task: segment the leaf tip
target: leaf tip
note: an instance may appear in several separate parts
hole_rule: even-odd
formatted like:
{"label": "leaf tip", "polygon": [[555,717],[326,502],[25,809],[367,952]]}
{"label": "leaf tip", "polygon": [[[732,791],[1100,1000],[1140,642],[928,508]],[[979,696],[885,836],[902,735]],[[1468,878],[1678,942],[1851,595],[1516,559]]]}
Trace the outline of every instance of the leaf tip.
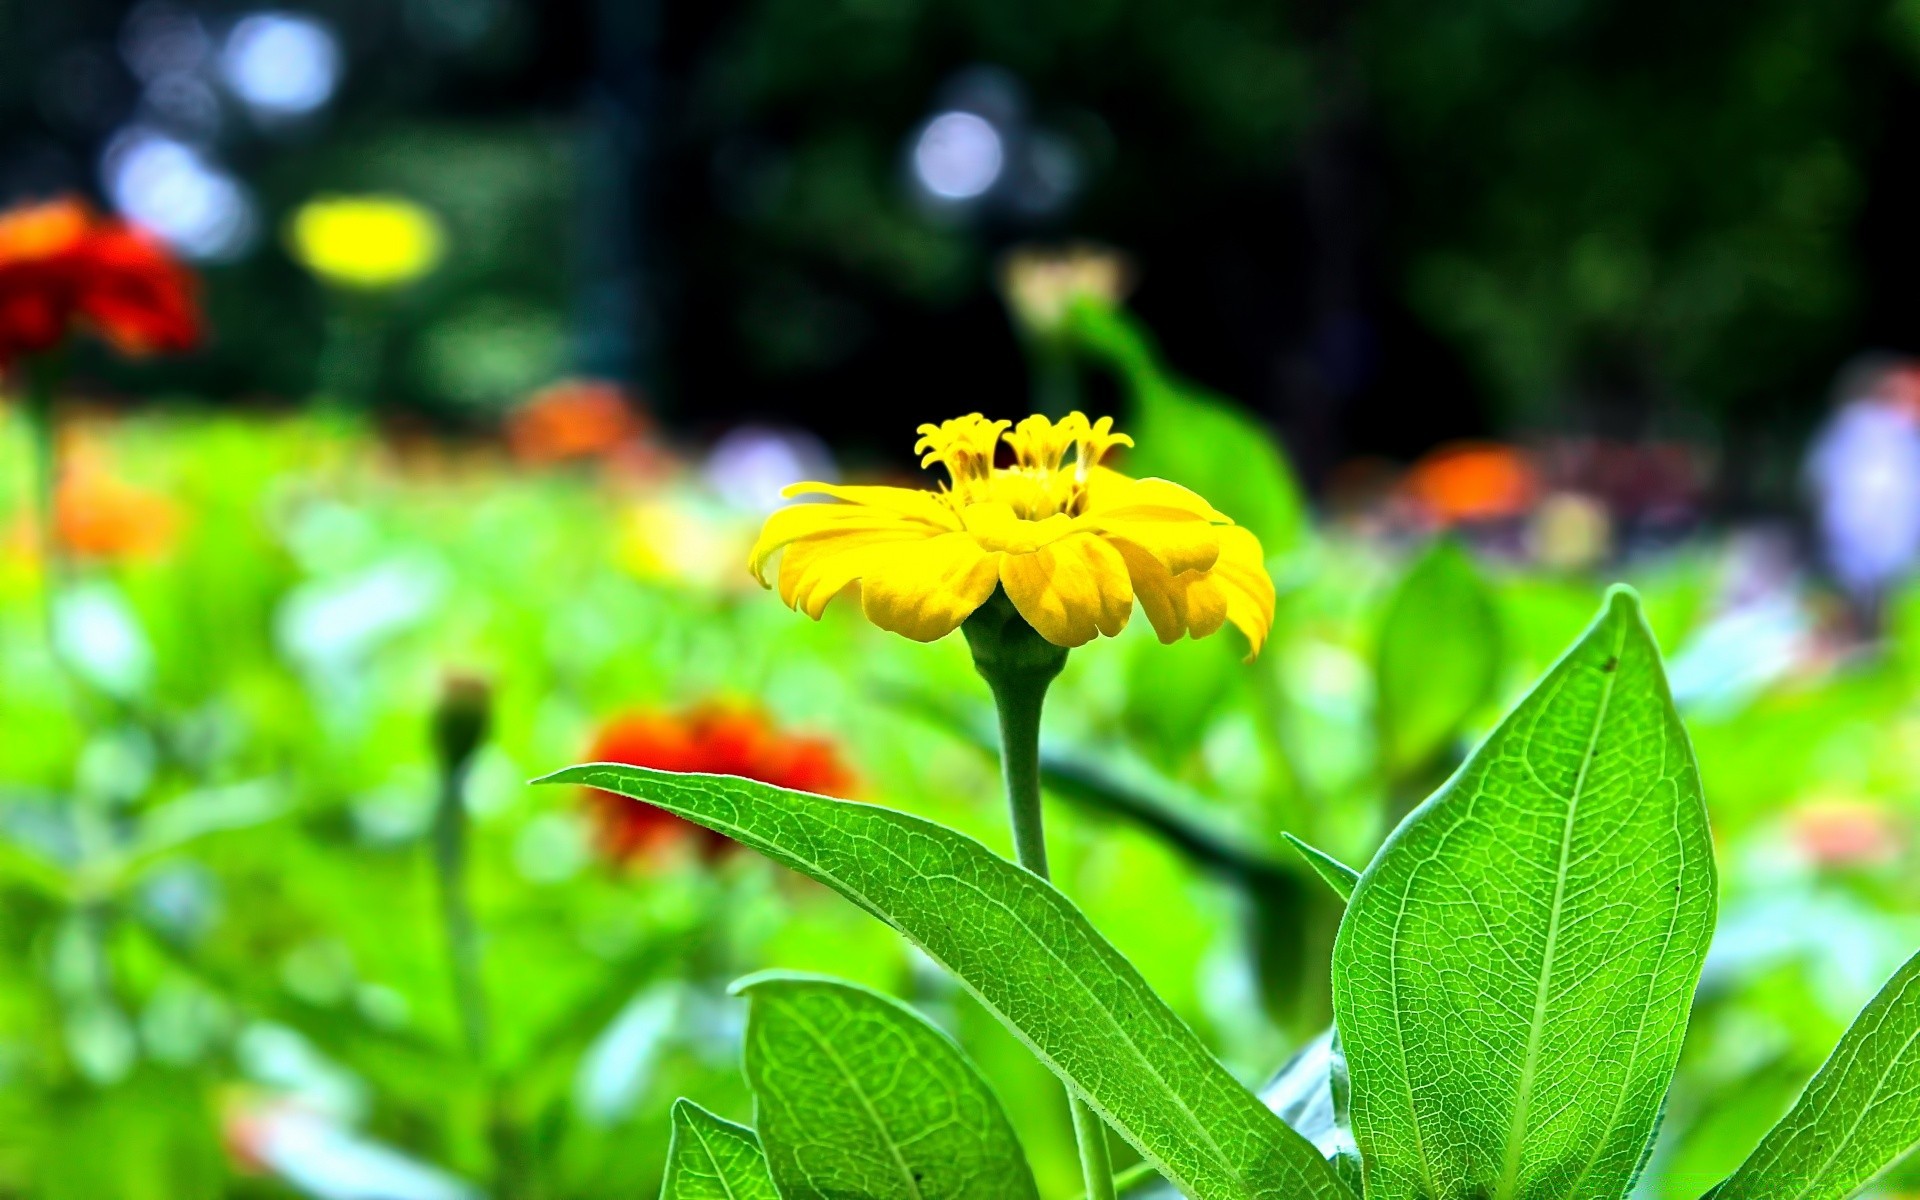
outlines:
{"label": "leaf tip", "polygon": [[774,968],[753,972],[734,981],[726,988],[730,996],[745,996],[752,991],[765,987],[784,985],[843,985],[841,981],[822,975],[795,970]]}
{"label": "leaf tip", "polygon": [[1281,835],[1319,877],[1345,902],[1351,900],[1352,894],[1359,881],[1361,873],[1289,832],[1283,831]]}
{"label": "leaf tip", "polygon": [[529,785],[538,785],[588,782],[590,773],[613,764],[595,762],[578,764],[564,767],[527,781]]}
{"label": "leaf tip", "polygon": [[1604,609],[1609,617],[1638,616],[1641,610],[1641,602],[1637,590],[1630,585],[1623,582],[1616,582],[1607,589],[1604,600]]}

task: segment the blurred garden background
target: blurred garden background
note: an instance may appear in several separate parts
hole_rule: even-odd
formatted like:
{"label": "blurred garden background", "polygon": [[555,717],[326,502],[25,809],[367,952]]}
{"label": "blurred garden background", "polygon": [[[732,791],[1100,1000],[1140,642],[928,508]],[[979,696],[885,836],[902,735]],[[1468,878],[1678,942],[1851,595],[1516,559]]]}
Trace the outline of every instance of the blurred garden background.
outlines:
{"label": "blurred garden background", "polygon": [[[876,921],[816,886],[629,802],[524,781],[588,758],[740,774],[929,814],[1007,850],[988,699],[956,637],[922,647],[871,629],[843,599],[814,624],[762,593],[745,568],[758,525],[795,480],[914,482],[914,427],[960,414],[1107,413],[1139,441],[1121,467],[1190,485],[1260,536],[1280,592],[1272,640],[1252,664],[1232,635],[1160,649],[1145,622],[1075,653],[1047,711],[1047,772],[1057,880],[1245,1081],[1256,1086],[1329,1023],[1328,954],[1340,905],[1281,838],[1291,832],[1358,865],[1584,625],[1613,579],[1639,587],[1699,756],[1722,867],[1722,918],[1644,1197],[1692,1200],[1744,1158],[1920,934],[1920,267],[1920,8],[1913,0],[1461,0],[1024,0],[344,0],[299,4],[0,0],[0,209],[78,198],[166,261],[198,315],[173,336],[120,337],[111,312],[60,346],[19,341],[38,232],[0,227],[0,1197],[577,1198],[655,1195],[675,1096],[745,1118],[736,976],[767,967],[831,970],[910,1001],[956,1036],[1005,1101],[1048,1198],[1080,1194],[1060,1085],[988,1013]],[[1917,1163],[1875,1194],[1920,1196]]]}

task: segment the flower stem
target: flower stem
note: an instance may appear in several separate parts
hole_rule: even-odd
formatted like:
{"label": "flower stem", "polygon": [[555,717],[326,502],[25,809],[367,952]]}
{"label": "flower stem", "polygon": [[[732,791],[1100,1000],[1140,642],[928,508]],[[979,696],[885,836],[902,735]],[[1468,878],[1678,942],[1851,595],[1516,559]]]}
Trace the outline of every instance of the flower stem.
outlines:
{"label": "flower stem", "polygon": [[[1001,734],[1001,759],[1017,861],[1042,879],[1050,877],[1044,832],[1039,755],[1040,722],[1046,691],[1065,663],[1066,649],[1046,643],[1014,609],[1003,593],[998,593],[963,625],[978,673],[986,680],[995,700]],[[1069,1089],[1069,1099],[1088,1200],[1114,1200],[1115,1194],[1105,1126],[1089,1105]]]}
{"label": "flower stem", "polygon": [[487,1017],[478,938],[467,891],[466,869],[467,825],[463,796],[468,765],[465,761],[444,764],[433,832],[433,851],[440,896],[442,925],[448,953],[455,1001],[467,1049],[475,1065],[484,1071],[488,1065]]}
{"label": "flower stem", "polygon": [[1042,878],[1050,877],[1045,837],[1038,750],[1041,712],[1048,680],[1013,679],[996,684],[989,680],[995,699],[1000,726],[1002,771],[1017,862]]}

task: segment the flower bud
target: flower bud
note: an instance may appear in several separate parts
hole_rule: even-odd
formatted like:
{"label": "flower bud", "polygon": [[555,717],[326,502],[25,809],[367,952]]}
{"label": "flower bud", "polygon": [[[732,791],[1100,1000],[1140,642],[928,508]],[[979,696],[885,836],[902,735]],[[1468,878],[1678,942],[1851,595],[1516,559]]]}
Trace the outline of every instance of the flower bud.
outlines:
{"label": "flower bud", "polygon": [[433,738],[436,752],[444,769],[455,770],[463,768],[486,738],[490,722],[491,686],[484,677],[474,673],[457,671],[446,674],[433,718]]}

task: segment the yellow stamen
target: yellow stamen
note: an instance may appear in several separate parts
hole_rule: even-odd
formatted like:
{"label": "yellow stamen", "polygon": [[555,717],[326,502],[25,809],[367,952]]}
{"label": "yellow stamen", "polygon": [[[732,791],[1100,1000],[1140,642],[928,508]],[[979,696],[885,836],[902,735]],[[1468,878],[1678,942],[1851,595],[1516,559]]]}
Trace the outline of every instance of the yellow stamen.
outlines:
{"label": "yellow stamen", "polygon": [[939,425],[923,424],[916,430],[921,436],[914,449],[922,455],[921,464],[923,468],[937,463],[945,467],[951,478],[955,495],[963,495],[991,477],[996,450],[1002,435],[1011,423],[1007,421],[989,421],[978,412],[943,422]]}
{"label": "yellow stamen", "polygon": [[1056,424],[1043,415],[1032,415],[1023,420],[1004,438],[1013,450],[1017,465],[1024,470],[1049,474],[1058,471],[1068,449],[1074,446],[1087,428],[1087,421],[1083,414],[1075,412]]}
{"label": "yellow stamen", "polygon": [[1092,468],[1099,465],[1106,455],[1116,446],[1132,447],[1135,443],[1129,435],[1113,431],[1112,417],[1103,417],[1089,426],[1082,414],[1074,413],[1081,420],[1081,430],[1076,438],[1077,458],[1076,478],[1083,483]]}

